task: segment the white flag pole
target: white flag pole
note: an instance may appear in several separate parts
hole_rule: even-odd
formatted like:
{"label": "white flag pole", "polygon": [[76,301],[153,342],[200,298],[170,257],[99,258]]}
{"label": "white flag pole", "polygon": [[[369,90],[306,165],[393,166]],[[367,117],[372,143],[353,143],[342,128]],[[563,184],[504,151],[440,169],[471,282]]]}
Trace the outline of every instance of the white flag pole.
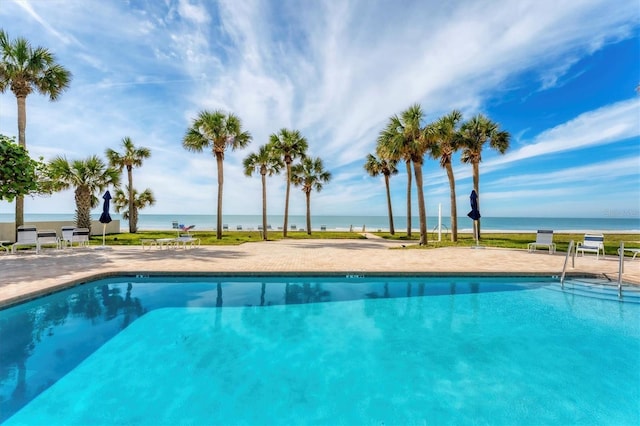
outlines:
{"label": "white flag pole", "polygon": [[441,236],[442,220],[441,214],[442,216],[441,203],[439,203],[438,208],[438,239],[439,243],[441,240]]}

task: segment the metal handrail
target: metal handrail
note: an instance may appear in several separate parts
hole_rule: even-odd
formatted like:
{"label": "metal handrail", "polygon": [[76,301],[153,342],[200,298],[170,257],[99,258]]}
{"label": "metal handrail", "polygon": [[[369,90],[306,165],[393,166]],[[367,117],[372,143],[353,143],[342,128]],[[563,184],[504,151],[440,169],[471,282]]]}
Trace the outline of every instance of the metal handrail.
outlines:
{"label": "metal handrail", "polygon": [[618,297],[621,298],[622,296],[622,278],[624,270],[624,242],[622,241],[620,242],[619,255],[619,264],[618,285]]}
{"label": "metal handrail", "polygon": [[570,240],[567,251],[560,280],[561,286],[563,289],[564,287],[564,281],[566,273],[566,270],[568,262],[569,257],[574,247],[574,240]]}

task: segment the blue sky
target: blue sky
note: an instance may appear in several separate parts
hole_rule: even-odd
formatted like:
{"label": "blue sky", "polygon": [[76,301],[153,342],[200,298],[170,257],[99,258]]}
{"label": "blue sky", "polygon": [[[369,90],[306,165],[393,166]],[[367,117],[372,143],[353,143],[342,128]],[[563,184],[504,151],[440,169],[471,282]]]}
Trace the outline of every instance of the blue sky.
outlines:
{"label": "blue sky", "polygon": [[[120,148],[122,138],[129,136],[136,145],[150,148],[153,156],[134,172],[134,187],[153,190],[158,203],[141,213],[214,214],[217,188],[215,162],[211,153],[190,153],[180,146],[184,133],[199,110],[221,109],[238,114],[254,140],[247,149],[225,154],[224,214],[257,214],[261,213],[260,178],[243,176],[242,159],[268,141],[269,135],[284,127],[298,129],[309,141],[309,155],[321,157],[334,179],[311,198],[313,215],[387,215],[383,180],[369,177],[362,168],[366,154],[374,152],[376,137],[389,118],[416,102],[422,105],[427,123],[457,108],[468,118],[482,111],[512,134],[511,148],[502,156],[486,148],[479,171],[483,216],[598,217],[640,218],[640,94],[635,90],[640,82],[640,8],[635,0],[548,1],[544,0],[441,1],[297,0],[250,1],[170,0],[52,0],[22,1],[0,0],[0,24],[10,37],[26,37],[32,44],[47,47],[74,76],[70,89],[53,103],[35,92],[27,98],[27,145],[31,154],[49,159],[62,154],[74,160]],[[449,214],[449,187],[444,170],[433,160],[424,160],[425,195],[428,215],[435,215],[441,202],[444,216]],[[48,197],[26,198],[25,213],[74,213],[73,193],[68,191]],[[472,186],[471,166],[460,163],[458,154],[454,160],[459,214],[465,215]],[[0,133],[17,137],[16,99],[10,91],[0,94]],[[284,176],[268,178],[269,214],[284,213]],[[406,173],[391,178],[394,215],[405,215]],[[294,187],[289,213],[305,214],[304,194]],[[0,201],[0,213],[14,213],[14,204]]]}

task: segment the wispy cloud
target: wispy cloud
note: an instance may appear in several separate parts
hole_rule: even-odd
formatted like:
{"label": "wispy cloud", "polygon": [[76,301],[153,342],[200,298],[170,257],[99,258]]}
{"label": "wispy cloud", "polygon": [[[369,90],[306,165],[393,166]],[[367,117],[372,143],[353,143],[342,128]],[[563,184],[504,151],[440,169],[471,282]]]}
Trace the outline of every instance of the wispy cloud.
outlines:
{"label": "wispy cloud", "polygon": [[635,98],[602,107],[593,111],[586,112],[571,120],[539,134],[529,143],[516,150],[495,158],[483,164],[485,168],[490,170],[501,167],[505,167],[516,161],[587,148],[600,145],[605,145],[624,140],[640,137],[640,124],[637,119],[640,112],[640,99]]}
{"label": "wispy cloud", "polygon": [[[429,4],[419,0],[404,2],[402,7],[391,1],[373,2],[363,0],[304,2],[290,1],[224,1],[172,0],[161,2],[75,2],[51,0],[3,2],[0,18],[11,37],[28,36],[35,45],[47,45],[75,75],[71,88],[55,105],[35,93],[27,99],[27,141],[32,154],[48,157],[61,153],[78,158],[116,148],[124,135],[152,149],[153,156],[136,174],[141,187],[150,187],[157,193],[158,203],[151,211],[170,212],[179,206],[191,212],[213,212],[215,181],[215,163],[210,153],[195,154],[184,151],[180,142],[192,118],[202,109],[222,109],[236,112],[255,139],[247,151],[225,155],[225,211],[241,213],[260,209],[256,199],[246,200],[246,191],[259,189],[259,180],[242,176],[241,160],[281,127],[299,128],[310,142],[310,155],[321,156],[335,177],[322,193],[313,195],[314,208],[318,213],[375,211],[385,215],[384,189],[379,181],[365,177],[362,165],[366,154],[374,151],[376,136],[389,117],[418,101],[432,120],[456,107],[468,116],[487,109],[488,101],[508,88],[526,85],[531,92],[556,90],[585,71],[574,65],[600,49],[637,35],[640,13],[634,2],[620,2],[614,9],[608,0],[582,2],[533,1],[454,1]],[[486,155],[482,167],[484,186],[522,173],[520,165],[639,137],[638,99],[605,101],[591,112],[576,108],[574,118],[535,135],[530,127],[508,130],[519,136],[519,144],[504,156]],[[445,171],[427,161],[425,173],[430,202],[448,199]],[[15,98],[8,92],[0,96],[0,133],[16,135]],[[283,211],[283,177],[270,180],[270,205],[274,212]],[[40,204],[42,209],[68,209],[66,196],[55,195]],[[571,181],[560,169],[539,180],[541,186]],[[466,191],[470,176],[470,167],[457,166],[460,191]],[[394,197],[404,197],[405,175],[392,178]],[[295,213],[305,212],[301,194],[292,201]],[[594,167],[593,173],[603,170],[589,161],[569,168]],[[617,166],[632,173],[630,165],[620,158]],[[522,179],[512,177],[512,184],[524,184]]]}

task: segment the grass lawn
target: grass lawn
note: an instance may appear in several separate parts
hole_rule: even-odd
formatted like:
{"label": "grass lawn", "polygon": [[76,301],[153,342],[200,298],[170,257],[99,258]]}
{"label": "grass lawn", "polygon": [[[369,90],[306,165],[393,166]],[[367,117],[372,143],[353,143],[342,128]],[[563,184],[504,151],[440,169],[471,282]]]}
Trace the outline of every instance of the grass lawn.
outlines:
{"label": "grass lawn", "polygon": [[[263,242],[261,231],[224,231],[222,240],[217,240],[215,231],[206,231],[190,232],[190,236],[201,239],[201,245],[237,245],[249,242]],[[139,231],[137,234],[125,233],[106,235],[105,242],[108,245],[140,245],[142,239],[149,239],[172,238],[177,237],[178,233],[174,231]],[[358,233],[343,232],[321,231],[313,232],[311,236],[302,231],[289,231],[287,235],[287,239],[367,239]],[[283,240],[282,231],[275,231],[269,231],[267,235],[269,241]],[[102,236],[92,236],[91,239],[92,244],[102,244]]]}
{"label": "grass lawn", "polygon": [[[449,235],[443,234],[441,243],[437,241],[437,234],[428,233],[428,244],[422,247],[418,245],[419,233],[413,232],[411,238],[407,237],[406,232],[397,232],[393,237],[389,233],[379,232],[372,233],[386,239],[402,241],[406,241],[406,247],[414,249],[426,249],[455,246],[466,247],[476,245],[472,233],[459,233],[457,243],[451,243]],[[190,233],[193,237],[201,239],[201,245],[237,245],[250,242],[263,242],[260,231],[225,231],[221,240],[216,239],[216,233],[212,231],[199,231]],[[488,247],[526,249],[528,243],[535,241],[536,233],[499,233],[483,232],[480,245]],[[141,245],[141,239],[173,238],[177,236],[176,231],[141,231],[135,234],[125,233],[107,235],[105,239],[107,245]],[[310,235],[303,231],[289,231],[286,238],[291,239],[367,239],[358,232],[315,231]],[[632,248],[640,248],[640,234],[607,234],[605,236],[605,250],[607,255],[616,255],[621,241],[625,241],[625,247]],[[566,252],[570,239],[577,243],[582,240],[585,234],[554,233],[554,241],[557,246],[557,251]],[[282,231],[268,231],[268,241],[283,240]],[[91,236],[91,243],[96,245],[102,244],[102,236]]]}
{"label": "grass lawn", "polygon": [[[419,239],[419,233],[412,233],[412,239],[407,238],[406,233],[397,233],[393,236],[387,233],[374,233],[383,238],[405,241],[407,241],[407,248],[426,249],[431,248],[455,246],[472,246],[476,244],[475,240],[472,233],[458,233],[458,241],[454,243],[450,241],[450,235],[442,235],[442,241],[437,242],[437,234],[428,233],[428,245],[421,247],[416,244]],[[536,241],[536,233],[493,233],[484,231],[480,240],[480,245],[487,247],[508,248],[527,249],[528,243]],[[621,241],[624,241],[626,248],[640,248],[640,234],[612,234],[604,233],[605,251],[606,255],[616,255]],[[554,233],[553,240],[556,245],[557,252],[566,252],[571,239],[576,243],[583,241],[584,233]],[[547,250],[544,248],[538,250]]]}

